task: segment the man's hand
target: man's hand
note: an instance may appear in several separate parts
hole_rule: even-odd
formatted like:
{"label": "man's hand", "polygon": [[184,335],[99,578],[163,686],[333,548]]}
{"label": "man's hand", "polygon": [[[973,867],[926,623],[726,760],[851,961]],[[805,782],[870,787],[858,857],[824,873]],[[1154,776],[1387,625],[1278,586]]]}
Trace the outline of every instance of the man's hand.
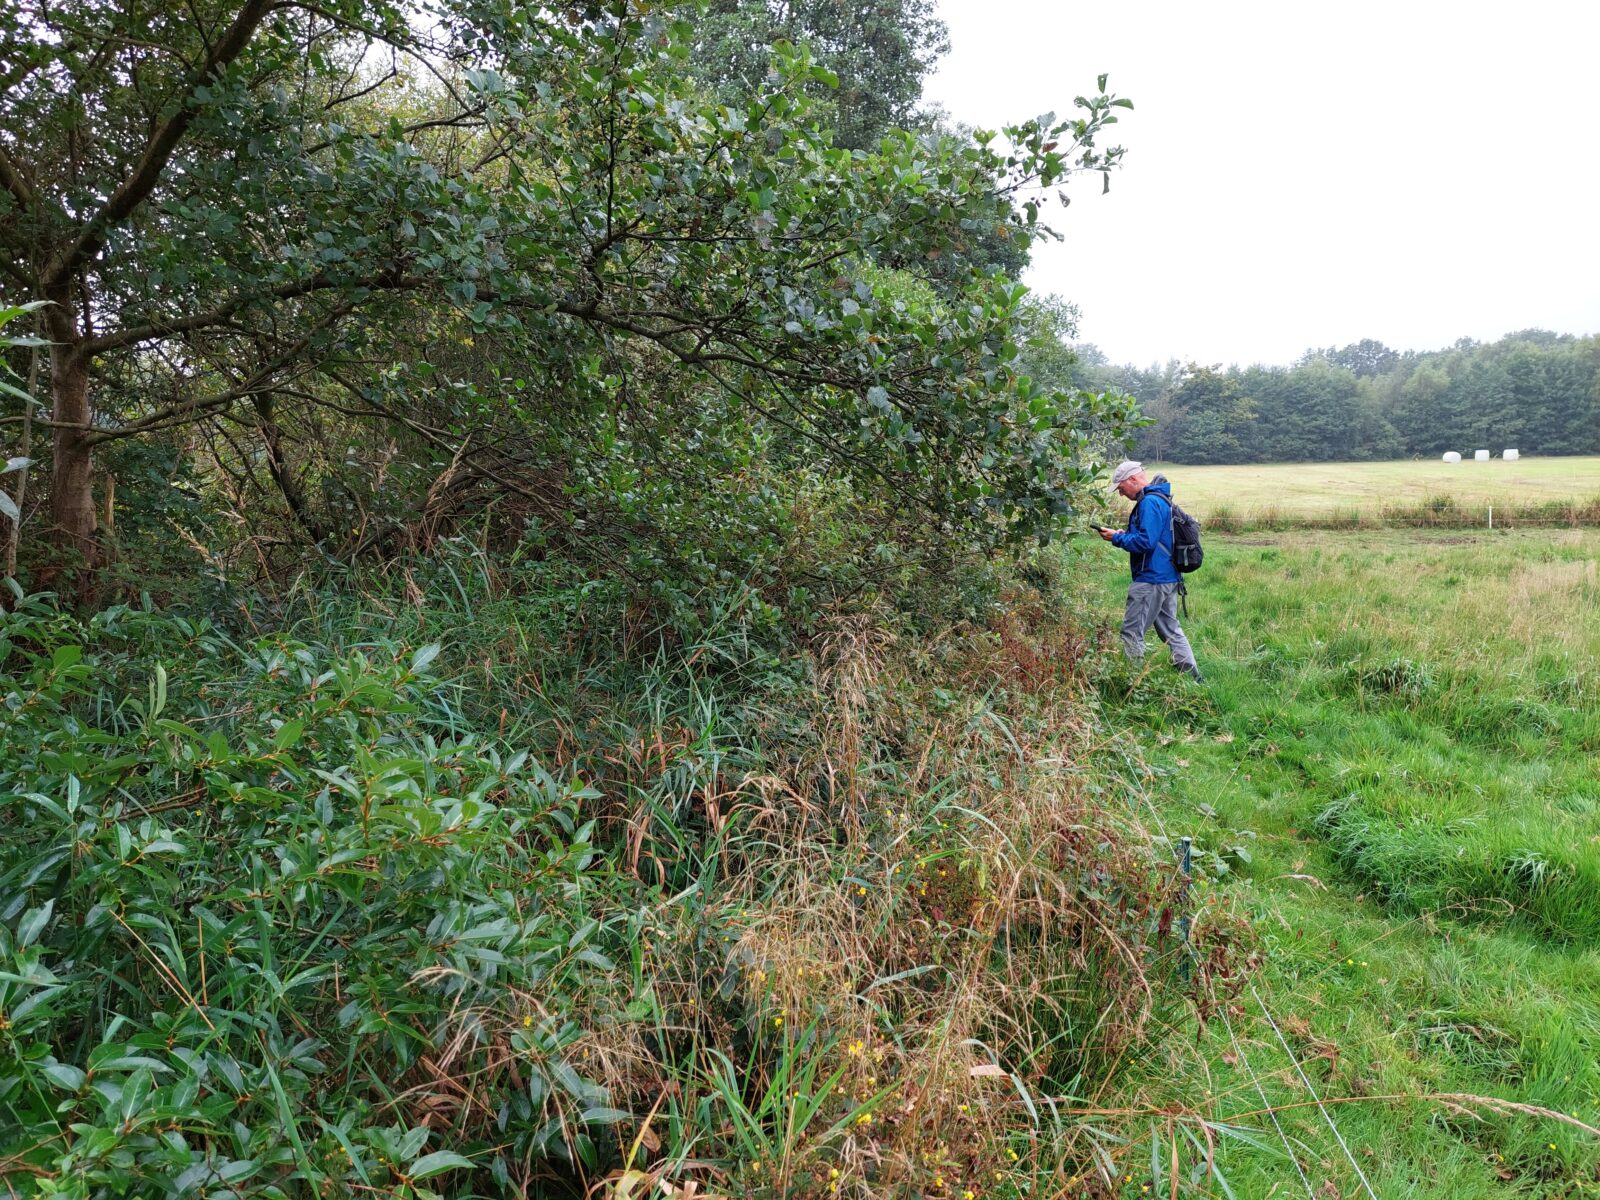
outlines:
{"label": "man's hand", "polygon": [[1096,528],[1102,539],[1109,542],[1114,535],[1114,531],[1110,528],[1101,526]]}

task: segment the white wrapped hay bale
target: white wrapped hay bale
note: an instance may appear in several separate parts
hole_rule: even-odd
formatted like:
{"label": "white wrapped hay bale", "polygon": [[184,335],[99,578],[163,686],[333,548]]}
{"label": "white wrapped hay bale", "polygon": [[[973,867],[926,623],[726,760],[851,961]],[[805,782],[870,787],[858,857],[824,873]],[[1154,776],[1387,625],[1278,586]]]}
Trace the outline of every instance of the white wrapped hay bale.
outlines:
{"label": "white wrapped hay bale", "polygon": [[1509,448],[1504,450],[1503,455],[1504,460],[1509,461],[1515,461],[1519,459],[1519,450],[1514,448]]}
{"label": "white wrapped hay bale", "polygon": [[1485,449],[1479,449],[1474,452],[1474,460],[1481,462],[1489,461],[1491,456],[1489,450]]}
{"label": "white wrapped hay bale", "polygon": [[1452,451],[1448,451],[1443,454],[1442,461],[1448,464],[1456,464],[1462,462],[1462,456],[1460,452]]}

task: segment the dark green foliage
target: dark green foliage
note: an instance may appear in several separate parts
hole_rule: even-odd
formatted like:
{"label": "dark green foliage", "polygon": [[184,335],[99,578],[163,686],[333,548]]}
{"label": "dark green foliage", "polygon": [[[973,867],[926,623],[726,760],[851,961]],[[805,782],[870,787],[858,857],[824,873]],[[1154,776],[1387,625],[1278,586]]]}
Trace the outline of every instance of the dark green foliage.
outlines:
{"label": "dark green foliage", "polygon": [[1172,395],[1171,402],[1176,415],[1171,436],[1174,447],[1183,447],[1188,461],[1208,463],[1235,463],[1247,460],[1246,444],[1256,417],[1250,401],[1235,379],[1212,368],[1191,368]]}
{"label": "dark green foliage", "polygon": [[[390,589],[372,572],[274,596],[229,594],[230,626],[119,606],[84,620],[20,596],[0,638],[0,807],[10,830],[0,854],[0,1178],[83,1200],[120,1195],[279,1197],[386,1190],[415,1197],[579,1195],[623,1170],[640,1129],[661,1140],[633,1164],[689,1181],[742,1178],[747,1195],[785,1196],[839,1164],[861,1174],[894,1151],[903,1177],[1032,1180],[1082,1156],[1014,1102],[1017,1087],[1105,1087],[1192,1002],[1211,1006],[1249,953],[1249,939],[1222,909],[1205,928],[1203,972],[1177,971],[1170,874],[1119,803],[1103,807],[1058,766],[1093,761],[1107,740],[1069,693],[1088,642],[1059,621],[1060,559],[1040,553],[1026,586],[987,563],[929,584],[924,609],[826,614],[808,645],[749,588],[675,597],[649,625],[625,580],[588,578],[561,557],[496,559],[459,546],[397,566]],[[1016,1075],[980,1081],[950,1039],[980,1038]],[[898,1096],[955,1085],[964,1099],[902,1125]],[[1024,1132],[1050,1144],[1036,1163],[1005,1152]],[[1141,788],[1135,765],[1119,759],[1118,791]],[[994,1129],[974,1128],[968,1110],[982,1105]]]}
{"label": "dark green foliage", "polygon": [[[626,926],[615,882],[576,817],[582,786],[552,778],[522,754],[448,731],[449,712],[427,671],[437,646],[413,650],[382,642],[343,652],[275,636],[241,647],[208,625],[116,608],[82,624],[23,602],[0,641],[0,803],[10,832],[0,853],[0,1109],[0,1158],[57,1176],[60,1195],[199,1194],[225,1185],[245,1194],[274,1194],[327,1179],[341,1188],[473,1166],[441,1146],[405,1093],[445,1068],[483,1080],[501,1108],[493,1137],[510,1160],[593,1152],[584,1124],[605,1121],[606,1095],[569,1056],[576,1010],[625,1025],[627,996],[611,992],[612,959]],[[485,1141],[495,1112],[458,1112],[450,1147],[469,1150]],[[507,1046],[529,1055],[515,1086],[503,1070]]]}
{"label": "dark green foliage", "polygon": [[[144,38],[168,33],[134,5],[78,5],[0,21],[0,51],[28,61],[0,114],[0,266],[23,297],[47,298],[55,443],[48,457],[53,532],[90,564],[110,557],[93,490],[111,443],[174,437],[204,451],[219,486],[281,560],[308,542],[339,558],[426,545],[492,506],[511,537],[532,519],[559,539],[591,541],[611,561],[653,543],[664,568],[705,581],[680,546],[706,540],[673,516],[701,502],[699,480],[723,481],[706,518],[750,534],[728,560],[754,562],[769,551],[782,501],[759,475],[797,463],[846,478],[862,511],[934,524],[977,545],[1047,534],[1077,506],[1096,463],[1085,431],[1126,419],[1119,402],[1045,388],[1017,370],[1023,292],[983,246],[1025,247],[1043,232],[1040,201],[1077,173],[1108,174],[1123,151],[1098,145],[1128,102],[1101,90],[1077,101],[1075,117],[1034,119],[976,138],[891,128],[939,35],[922,3],[886,10],[821,6],[805,20],[820,55],[843,54],[853,74],[841,79],[807,48],[779,42],[755,78],[710,97],[697,75],[693,23],[625,5],[504,9],[461,0],[439,5],[426,32],[377,0],[342,0],[338,6],[206,7],[171,28],[172,53],[143,66]],[[837,143],[819,95],[885,103],[867,151]],[[233,22],[231,35],[207,49],[200,30]]]}
{"label": "dark green foliage", "polygon": [[1435,457],[1443,451],[1516,448],[1525,454],[1570,455],[1600,453],[1600,340],[1528,330],[1486,345],[1465,340],[1450,349],[1425,353],[1393,351],[1372,340],[1308,353],[1293,366],[1178,370],[1177,364],[1150,370],[1085,363],[1075,376],[1085,386],[1121,388],[1138,398],[1143,415],[1152,421],[1136,435],[1137,452],[1152,460],[1199,463],[1385,460],[1407,456]]}

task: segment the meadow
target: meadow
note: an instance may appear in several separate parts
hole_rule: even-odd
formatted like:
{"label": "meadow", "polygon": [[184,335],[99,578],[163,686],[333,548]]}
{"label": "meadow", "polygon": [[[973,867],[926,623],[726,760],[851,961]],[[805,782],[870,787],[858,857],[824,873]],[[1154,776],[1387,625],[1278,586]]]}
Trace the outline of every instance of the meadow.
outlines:
{"label": "meadow", "polygon": [[1152,463],[1151,470],[1168,474],[1184,507],[1216,528],[1273,528],[1311,523],[1336,525],[1429,524],[1487,527],[1489,506],[1495,507],[1497,523],[1594,523],[1600,506],[1600,457],[1523,458],[1509,462],[1497,457],[1487,462],[1473,462],[1449,464],[1435,458],[1404,461],[1196,466]]}
{"label": "meadow", "polygon": [[[1265,943],[1263,970],[1192,1044],[1146,1065],[1152,1106],[1195,1105],[1232,1131],[1218,1136],[1219,1196],[1560,1197],[1600,1194],[1600,753],[1600,533],[1577,530],[1528,530],[1464,535],[1408,530],[1210,538],[1206,568],[1192,580],[1188,629],[1209,680],[1203,691],[1177,685],[1159,646],[1141,673],[1107,674],[1099,686],[1148,764],[1146,804],[1169,836],[1194,835],[1197,888],[1244,900]],[[1152,1121],[1151,1167],[1132,1174],[1128,1195],[1150,1186],[1161,1193],[1171,1125]],[[1102,594],[1109,623],[1121,596],[1120,580]]]}

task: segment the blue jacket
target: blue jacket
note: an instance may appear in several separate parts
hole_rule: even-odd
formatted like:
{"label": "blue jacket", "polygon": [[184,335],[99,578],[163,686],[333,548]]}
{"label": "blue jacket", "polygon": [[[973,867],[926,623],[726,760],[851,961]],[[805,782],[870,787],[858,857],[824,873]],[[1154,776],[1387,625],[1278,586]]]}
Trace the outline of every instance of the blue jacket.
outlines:
{"label": "blue jacket", "polygon": [[1180,577],[1172,562],[1173,533],[1170,484],[1159,475],[1144,489],[1130,514],[1127,531],[1114,534],[1110,539],[1112,544],[1129,553],[1133,581],[1143,583],[1178,583]]}

